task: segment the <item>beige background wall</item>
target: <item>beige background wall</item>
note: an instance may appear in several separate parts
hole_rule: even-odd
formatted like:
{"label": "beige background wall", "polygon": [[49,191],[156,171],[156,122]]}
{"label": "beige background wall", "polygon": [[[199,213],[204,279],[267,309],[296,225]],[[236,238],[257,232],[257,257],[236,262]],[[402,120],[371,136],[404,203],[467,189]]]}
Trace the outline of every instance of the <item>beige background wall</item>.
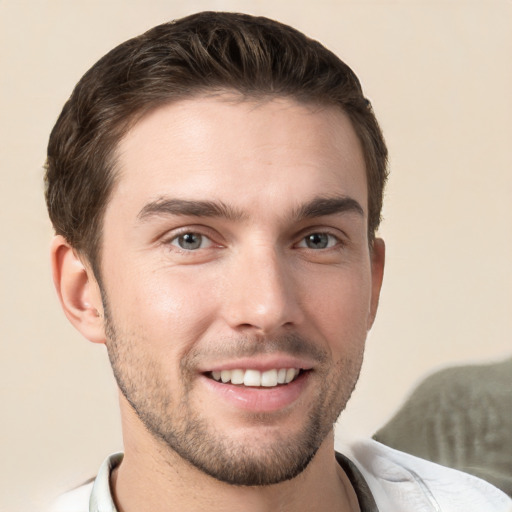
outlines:
{"label": "beige background wall", "polygon": [[202,9],[233,10],[262,14],[293,24],[337,52],[358,73],[380,119],[391,150],[391,173],[381,234],[387,240],[388,260],[380,313],[369,341],[363,374],[352,402],[338,425],[339,439],[371,434],[392,414],[418,379],[435,368],[455,363],[498,359],[512,352],[512,150],[511,146],[512,92],[512,1],[468,1],[372,0],[262,1],[84,0],[77,2],[66,0],[26,1],[0,0],[0,118],[1,228],[0,469],[0,511],[39,510],[51,496],[93,475],[105,455],[121,447],[115,391],[103,349],[83,341],[63,319],[52,288],[47,255],[51,231],[43,202],[41,176],[48,134],[71,88],[87,68],[115,44],[158,23]]}

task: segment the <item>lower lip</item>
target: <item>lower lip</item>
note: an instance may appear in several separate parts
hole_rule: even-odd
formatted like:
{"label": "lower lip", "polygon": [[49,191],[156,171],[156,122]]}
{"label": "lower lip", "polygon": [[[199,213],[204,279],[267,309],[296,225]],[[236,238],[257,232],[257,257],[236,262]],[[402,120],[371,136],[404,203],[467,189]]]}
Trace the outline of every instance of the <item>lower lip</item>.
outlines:
{"label": "lower lip", "polygon": [[225,401],[241,409],[254,412],[272,412],[280,410],[290,406],[297,400],[302,393],[309,379],[310,371],[301,373],[294,381],[286,385],[280,385],[273,387],[250,387],[228,384],[224,384],[216,381],[203,375],[202,380],[207,387],[219,396]]}

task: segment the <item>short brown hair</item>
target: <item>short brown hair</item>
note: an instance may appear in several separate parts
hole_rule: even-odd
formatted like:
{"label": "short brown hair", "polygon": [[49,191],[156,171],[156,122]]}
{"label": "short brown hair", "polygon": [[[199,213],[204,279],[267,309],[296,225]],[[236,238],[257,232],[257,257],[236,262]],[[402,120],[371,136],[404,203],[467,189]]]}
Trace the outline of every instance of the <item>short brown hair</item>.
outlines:
{"label": "short brown hair", "polygon": [[116,47],[97,62],[79,81],[59,117],[49,139],[45,178],[46,198],[49,214],[57,234],[62,234],[76,250],[84,255],[98,273],[103,214],[116,178],[113,154],[120,139],[143,113],[162,104],[217,90],[234,90],[247,97],[290,97],[300,102],[339,106],[349,117],[362,145],[365,158],[369,201],[368,235],[371,241],[380,222],[384,186],[387,176],[387,149],[380,129],[369,102],[364,96],[358,79],[350,68],[325,47],[291,27],[266,18],[233,13],[203,12],[158,26]]}

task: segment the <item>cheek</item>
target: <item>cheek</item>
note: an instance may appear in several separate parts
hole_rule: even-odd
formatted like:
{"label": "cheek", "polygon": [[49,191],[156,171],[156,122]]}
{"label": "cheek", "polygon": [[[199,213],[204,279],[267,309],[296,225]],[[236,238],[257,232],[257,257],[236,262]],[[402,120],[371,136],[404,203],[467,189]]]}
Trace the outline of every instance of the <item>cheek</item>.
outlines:
{"label": "cheek", "polygon": [[319,332],[322,332],[333,353],[339,351],[346,351],[352,344],[356,347],[362,346],[366,338],[371,296],[371,281],[369,272],[356,272],[351,269],[346,272],[339,272],[323,282],[322,286],[311,289],[307,302],[311,305],[308,312],[311,319]]}
{"label": "cheek", "polygon": [[174,352],[183,353],[188,350],[207,329],[215,310],[215,302],[208,286],[191,272],[176,272],[171,269],[156,271],[148,271],[140,267],[131,277],[125,274],[121,280],[117,274],[117,281],[111,280],[112,284],[109,288],[109,306],[118,324],[143,337],[155,352]]}

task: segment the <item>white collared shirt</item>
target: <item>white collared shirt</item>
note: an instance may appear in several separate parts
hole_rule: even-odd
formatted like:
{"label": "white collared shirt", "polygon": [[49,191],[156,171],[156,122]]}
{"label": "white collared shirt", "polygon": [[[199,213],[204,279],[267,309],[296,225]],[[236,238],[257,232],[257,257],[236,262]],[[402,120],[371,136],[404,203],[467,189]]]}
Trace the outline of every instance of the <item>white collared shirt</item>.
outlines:
{"label": "white collared shirt", "polygon": [[[436,464],[390,448],[372,440],[366,440],[349,445],[344,452],[344,456],[337,457],[353,484],[363,512],[512,512],[512,501],[507,495],[490,484],[471,475]],[[123,453],[117,453],[108,457],[102,465],[94,482],[84,485],[65,494],[57,500],[51,512],[117,512],[110,489],[110,471],[122,461]]]}

